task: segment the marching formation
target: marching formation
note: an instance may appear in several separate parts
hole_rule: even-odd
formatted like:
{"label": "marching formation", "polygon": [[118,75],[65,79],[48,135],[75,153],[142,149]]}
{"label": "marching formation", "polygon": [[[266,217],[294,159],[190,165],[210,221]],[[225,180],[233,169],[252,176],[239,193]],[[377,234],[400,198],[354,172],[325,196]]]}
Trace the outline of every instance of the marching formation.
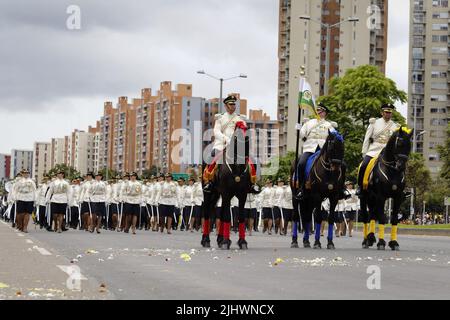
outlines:
{"label": "marching formation", "polygon": [[[215,137],[215,147],[212,153],[212,164],[207,167],[201,179],[194,179],[173,181],[171,173],[141,180],[135,172],[106,181],[101,173],[89,173],[83,178],[79,177],[70,183],[64,179],[64,171],[52,177],[46,176],[37,188],[26,169],[7,186],[8,195],[2,199],[1,215],[21,231],[26,233],[31,215],[40,228],[61,233],[69,228],[100,234],[102,229],[135,234],[137,229],[172,234],[173,230],[202,231],[202,246],[210,247],[210,231],[216,229],[219,248],[230,249],[230,229],[239,232],[239,249],[247,249],[246,234],[250,235],[262,225],[263,233],[287,235],[289,226],[292,227],[292,248],[298,248],[298,231],[304,231],[303,246],[310,249],[309,234],[315,232],[314,249],[321,249],[321,239],[324,235],[324,221],[328,222],[327,249],[334,249],[333,236],[339,237],[345,229],[351,237],[356,214],[360,209],[364,237],[363,248],[368,249],[376,243],[375,228],[379,222],[379,241],[376,248],[383,251],[386,246],[384,231],[385,218],[384,205],[386,199],[394,199],[391,240],[388,246],[393,250],[399,250],[397,239],[398,210],[405,197],[405,171],[410,152],[413,131],[392,122],[393,105],[382,105],[380,119],[371,119],[365,138],[362,153],[364,159],[359,171],[357,192],[350,181],[345,182],[346,170],[344,159],[344,139],[337,130],[339,124],[326,120],[331,111],[321,103],[316,110],[316,118],[305,123],[299,132],[299,137],[303,142],[303,151],[298,162],[294,164],[289,179],[277,179],[275,187],[272,180],[267,179],[261,191],[256,184],[256,165],[248,152],[248,140],[244,139],[246,154],[227,153],[239,143],[239,137],[245,137],[247,125],[243,117],[235,113],[237,97],[231,96],[224,100],[226,112],[216,116]],[[245,160],[238,164],[238,159]]]}

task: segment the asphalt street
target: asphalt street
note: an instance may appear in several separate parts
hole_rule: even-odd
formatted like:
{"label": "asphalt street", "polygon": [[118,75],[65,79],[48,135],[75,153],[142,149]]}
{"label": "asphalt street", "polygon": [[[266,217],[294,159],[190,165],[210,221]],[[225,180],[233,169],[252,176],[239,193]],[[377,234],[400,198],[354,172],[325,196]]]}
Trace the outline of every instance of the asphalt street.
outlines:
{"label": "asphalt street", "polygon": [[[340,238],[335,240],[336,250],[290,249],[290,238],[277,235],[268,236],[258,233],[248,238],[249,251],[238,251],[236,245],[237,235],[232,234],[233,250],[203,249],[200,245],[201,234],[178,231],[171,235],[142,231],[135,235],[106,231],[98,235],[73,230],[60,234],[40,230],[30,225],[28,234],[18,233],[2,222],[0,226],[0,299],[144,299],[199,300],[244,299],[248,300],[363,299],[450,299],[450,237],[400,236],[401,252],[369,250],[361,249],[361,235],[356,233],[354,238]],[[77,266],[82,274],[79,291],[73,291],[68,278],[68,268]],[[321,243],[326,246],[325,238]]]}

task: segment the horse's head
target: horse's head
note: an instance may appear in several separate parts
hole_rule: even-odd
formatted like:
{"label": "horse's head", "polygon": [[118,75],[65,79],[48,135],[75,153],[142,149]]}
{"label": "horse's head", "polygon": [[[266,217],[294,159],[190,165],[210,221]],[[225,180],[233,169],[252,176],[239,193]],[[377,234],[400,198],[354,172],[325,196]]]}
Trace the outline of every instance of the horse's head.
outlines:
{"label": "horse's head", "polygon": [[335,130],[329,130],[329,134],[327,139],[322,150],[326,157],[327,161],[331,163],[332,170],[338,170],[342,166],[344,157],[344,138]]}
{"label": "horse's head", "polygon": [[386,148],[386,152],[390,152],[390,156],[395,163],[395,168],[399,171],[404,171],[410,155],[412,146],[412,141],[414,134],[414,130],[402,126],[399,130],[394,133],[391,137]]}

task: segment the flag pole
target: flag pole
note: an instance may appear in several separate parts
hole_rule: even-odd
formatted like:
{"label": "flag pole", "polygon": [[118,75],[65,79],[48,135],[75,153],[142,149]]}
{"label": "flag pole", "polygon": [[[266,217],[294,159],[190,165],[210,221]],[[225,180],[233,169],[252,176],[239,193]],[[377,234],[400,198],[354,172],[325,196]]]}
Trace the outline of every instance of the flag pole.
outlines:
{"label": "flag pole", "polygon": [[[303,98],[303,89],[305,78],[304,79],[305,73],[305,66],[301,66],[300,77],[300,92],[298,110],[298,120],[296,124],[301,125],[302,118],[301,111],[302,111],[301,106],[301,102]],[[297,165],[299,160],[300,138],[300,128],[296,127],[297,134],[296,147],[295,161],[294,168],[294,176],[295,178],[293,182],[294,184],[294,189],[296,193],[298,189],[297,184]]]}

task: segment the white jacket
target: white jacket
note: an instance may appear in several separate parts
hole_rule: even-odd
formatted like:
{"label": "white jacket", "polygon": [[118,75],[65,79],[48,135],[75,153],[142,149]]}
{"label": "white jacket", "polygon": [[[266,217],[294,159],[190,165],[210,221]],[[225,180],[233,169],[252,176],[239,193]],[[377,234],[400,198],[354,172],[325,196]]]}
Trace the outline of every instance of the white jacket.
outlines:
{"label": "white jacket", "polygon": [[72,207],[78,207],[79,205],[79,201],[81,188],[80,185],[71,185],[71,193],[69,206]]}
{"label": "white jacket", "polygon": [[142,200],[143,189],[141,183],[137,181],[133,182],[132,181],[128,181],[122,186],[121,190],[121,194],[120,198],[125,202],[131,204],[141,204]]}
{"label": "white jacket", "polygon": [[175,206],[177,202],[177,185],[173,182],[163,182],[159,190],[158,189],[157,199],[157,203],[159,204],[166,205]]}
{"label": "white jacket", "polygon": [[81,184],[80,195],[80,199],[79,197],[80,202],[90,202],[90,189],[92,186],[93,181],[86,181]]}
{"label": "white jacket", "polygon": [[293,205],[292,191],[290,187],[288,186],[283,186],[284,190],[282,204],[282,208],[285,209],[292,209],[294,208]]}
{"label": "white jacket", "polygon": [[222,206],[222,197],[220,196],[216,204],[217,209],[218,208],[221,208]]}
{"label": "white jacket", "polygon": [[202,206],[204,199],[203,189],[201,184],[200,182],[196,182],[193,186],[193,202],[195,206]]}
{"label": "white jacket", "polygon": [[254,194],[250,193],[246,195],[248,196],[247,197],[246,202],[244,207],[246,208],[244,209],[256,209],[257,207],[257,199],[258,197]]}
{"label": "white jacket", "polygon": [[183,200],[183,206],[186,207],[194,206],[194,197],[193,199],[194,184],[193,186],[187,185],[184,190],[183,197],[182,202]]}
{"label": "white jacket", "polygon": [[152,183],[147,183],[145,186],[143,194],[144,202],[149,205],[152,205],[153,201],[153,195],[154,187]]}
{"label": "white jacket", "polygon": [[183,185],[184,186],[177,185],[176,196],[176,205],[174,205],[178,208],[180,208],[184,207],[183,199],[184,197],[185,187],[187,186]]}
{"label": "white jacket", "polygon": [[215,115],[214,138],[215,136],[214,145],[214,149],[222,151],[229,145],[232,137],[235,131],[236,123],[242,121],[245,123],[245,117],[235,113],[230,115],[227,111],[226,113]]}
{"label": "white jacket", "polygon": [[345,210],[346,205],[345,200],[339,200],[337,206],[336,211],[339,212],[344,212]]}
{"label": "white jacket", "polygon": [[351,198],[346,200],[345,205],[345,211],[356,211],[358,208],[359,199],[356,195],[356,190],[352,189],[354,190],[348,190],[348,191],[351,196]]}
{"label": "white jacket", "polygon": [[273,202],[273,206],[282,208],[283,207],[284,197],[285,189],[284,191],[284,186],[282,187],[276,186],[275,188],[274,186]]}
{"label": "white jacket", "polygon": [[101,203],[106,202],[107,189],[107,185],[106,182],[102,181],[94,181],[91,186],[90,191],[90,198],[91,202],[97,203]]}
{"label": "white jacket", "polygon": [[36,186],[34,182],[31,178],[21,178],[14,184],[13,191],[14,199],[15,201],[34,202],[36,197]]}
{"label": "white jacket", "polygon": [[[392,121],[387,122],[382,118],[376,120],[371,118],[370,124],[367,130],[363,146],[362,151],[363,156],[368,156],[373,158],[379,155],[381,151],[385,148],[389,140],[394,132],[399,129],[400,126],[391,120]],[[373,140],[373,143],[370,141]]]}
{"label": "white jacket", "polygon": [[329,133],[328,131],[337,128],[337,124],[326,120],[322,120],[312,119],[303,125],[300,131],[300,139],[307,139],[303,144],[303,153],[309,152],[311,153],[315,153],[318,147],[322,148],[325,143]]}
{"label": "white jacket", "polygon": [[48,202],[62,204],[68,204],[70,201],[71,194],[70,185],[66,180],[60,179],[56,179],[56,180],[50,183],[50,187],[48,192],[47,193],[46,200],[48,204]]}
{"label": "white jacket", "polygon": [[262,209],[263,208],[273,208],[274,204],[273,205],[274,190],[275,192],[274,187],[264,187],[259,195],[259,197]]}
{"label": "white jacket", "polygon": [[48,185],[45,183],[44,183],[40,185],[36,192],[36,205],[39,206],[44,206],[47,204],[46,201],[46,194],[49,189],[49,185]]}
{"label": "white jacket", "polygon": [[231,207],[239,207],[239,201],[237,197],[233,197],[231,200]]}

